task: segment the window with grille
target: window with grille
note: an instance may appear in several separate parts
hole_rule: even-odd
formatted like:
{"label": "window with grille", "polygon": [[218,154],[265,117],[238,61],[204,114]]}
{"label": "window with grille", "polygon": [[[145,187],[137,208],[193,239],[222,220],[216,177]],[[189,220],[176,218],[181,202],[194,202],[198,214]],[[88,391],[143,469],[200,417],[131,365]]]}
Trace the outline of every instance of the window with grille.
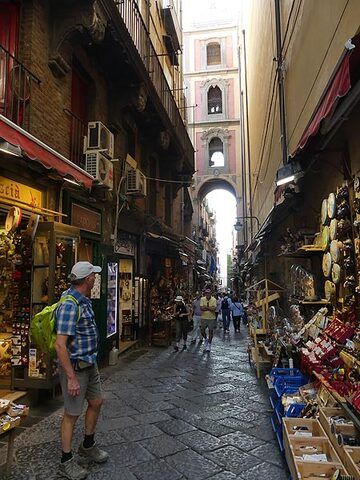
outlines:
{"label": "window with grille", "polygon": [[214,86],[211,86],[208,91],[208,114],[217,114],[222,113],[222,93],[221,89],[217,86],[213,87]]}
{"label": "window with grille", "polygon": [[207,56],[207,65],[217,65],[221,64],[221,49],[220,44],[216,42],[213,42],[208,44],[206,48]]}
{"label": "window with grille", "polygon": [[217,137],[213,137],[209,143],[209,166],[212,167],[223,167],[224,165],[223,143],[221,139]]}

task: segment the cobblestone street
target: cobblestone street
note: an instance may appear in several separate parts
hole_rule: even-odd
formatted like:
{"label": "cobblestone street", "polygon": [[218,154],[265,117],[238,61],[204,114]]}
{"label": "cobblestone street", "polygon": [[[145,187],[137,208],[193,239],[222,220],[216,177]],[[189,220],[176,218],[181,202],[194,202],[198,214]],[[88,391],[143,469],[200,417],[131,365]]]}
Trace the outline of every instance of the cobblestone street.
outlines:
{"label": "cobblestone street", "polygon": [[[178,480],[182,479],[243,480],[287,480],[286,470],[271,429],[269,407],[265,388],[260,386],[248,364],[245,334],[230,334],[223,339],[221,335],[215,338],[211,354],[204,354],[200,345],[192,346],[188,351],[176,353],[171,349],[138,349],[123,356],[115,370],[105,369],[102,376],[106,399],[96,438],[98,443],[110,453],[111,459],[106,465],[92,466],[88,478],[92,480],[110,479],[123,480]],[[9,479],[14,480],[50,480],[59,478],[56,473],[60,453],[59,436],[60,409],[24,431],[16,440],[16,465]],[[74,450],[82,438],[83,422],[79,421],[74,444]],[[0,457],[3,458],[4,450],[0,450]]]}

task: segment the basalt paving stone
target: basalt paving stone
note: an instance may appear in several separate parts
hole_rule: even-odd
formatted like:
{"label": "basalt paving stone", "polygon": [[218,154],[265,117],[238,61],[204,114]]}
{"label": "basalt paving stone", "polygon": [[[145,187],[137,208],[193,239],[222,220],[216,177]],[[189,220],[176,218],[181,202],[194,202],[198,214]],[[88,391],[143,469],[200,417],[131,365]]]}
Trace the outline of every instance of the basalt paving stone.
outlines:
{"label": "basalt paving stone", "polygon": [[120,431],[121,433],[126,440],[133,441],[137,441],[162,435],[164,433],[158,427],[152,424],[147,424],[143,425],[137,425],[126,428]]}
{"label": "basalt paving stone", "polygon": [[[137,424],[138,422],[133,419],[134,418],[128,417],[118,417],[120,418],[106,419],[107,420],[100,419],[97,427],[97,431],[102,432],[128,427],[128,426]],[[139,416],[138,414],[137,417]]]}
{"label": "basalt paving stone", "polygon": [[181,408],[175,408],[170,410],[169,409],[166,413],[170,415],[175,418],[179,418],[189,423],[193,424],[193,422],[197,422],[201,419],[200,415],[198,415],[188,411]]}
{"label": "basalt paving stone", "polygon": [[101,416],[104,420],[122,417],[126,417],[137,414],[138,413],[135,409],[130,407],[126,405],[121,405],[118,400],[117,404],[116,402],[106,402],[106,407],[102,408]]}
{"label": "basalt paving stone", "polygon": [[195,430],[195,427],[189,423],[186,422],[180,419],[173,419],[157,423],[156,426],[160,428],[164,432],[170,435],[176,436],[191,431]]}
{"label": "basalt paving stone", "polygon": [[221,448],[214,451],[203,454],[208,458],[211,458],[212,461],[229,470],[234,473],[239,474],[261,463],[261,460],[236,448],[232,446],[226,446]]}
{"label": "basalt paving stone", "polygon": [[58,442],[52,442],[39,445],[28,445],[24,447],[17,448],[15,452],[15,463],[21,466],[31,466],[32,471],[37,472],[46,472],[50,473],[56,471],[60,460],[60,451]]}
{"label": "basalt paving stone", "polygon": [[264,444],[265,442],[251,435],[249,435],[240,431],[236,431],[238,432],[231,433],[220,437],[219,439],[223,444],[227,445],[231,445],[244,451],[255,455],[252,450]]}
{"label": "basalt paving stone", "polygon": [[126,467],[118,468],[115,464],[113,469],[108,469],[104,468],[104,465],[98,465],[93,467],[90,471],[88,478],[88,480],[107,480],[111,479],[122,480],[135,480],[138,478]]}
{"label": "basalt paving stone", "polygon": [[198,454],[192,450],[184,450],[166,458],[165,461],[176,470],[183,474],[186,479],[191,480],[202,480],[222,471],[222,469],[218,465]]}
{"label": "basalt paving stone", "polygon": [[106,450],[110,456],[108,461],[104,464],[98,466],[100,471],[100,467],[104,470],[116,472],[116,467],[127,467],[134,466],[147,461],[154,459],[153,455],[151,453],[138,443],[132,442],[128,442],[117,445],[113,445],[106,448]]}
{"label": "basalt paving stone", "polygon": [[228,433],[233,433],[234,429],[227,426],[222,425],[218,422],[213,420],[205,419],[199,419],[201,420],[192,421],[191,423],[199,429],[207,432],[213,435],[218,436],[224,435]]}
{"label": "basalt paving stone", "polygon": [[228,471],[223,471],[225,472],[222,472],[213,476],[209,477],[209,480],[235,480],[239,478],[236,474],[233,473]]}
{"label": "basalt paving stone", "polygon": [[270,442],[271,443],[265,443],[251,450],[252,451],[248,452],[264,461],[269,462],[275,464],[281,468],[285,465],[284,460],[281,454],[276,445]]}
{"label": "basalt paving stone", "polygon": [[244,429],[248,430],[254,427],[255,423],[246,421],[241,419],[232,417],[228,417],[220,420],[219,421],[220,424],[231,428],[234,430],[240,430]]}
{"label": "basalt paving stone", "polygon": [[288,480],[289,475],[285,469],[281,469],[274,465],[270,464],[266,462],[264,462],[251,468],[246,471],[241,473],[241,475],[237,478],[240,480],[282,480]]}
{"label": "basalt paving stone", "polygon": [[101,433],[96,436],[96,440],[97,444],[101,447],[105,447],[111,445],[122,443],[126,441],[122,433],[117,430],[112,430],[105,433]]}
{"label": "basalt paving stone", "polygon": [[147,462],[131,468],[131,471],[135,474],[138,479],[143,480],[178,480],[182,478],[182,474],[163,461],[161,460],[152,460],[154,461]]}
{"label": "basalt paving stone", "polygon": [[183,443],[199,453],[211,451],[221,447],[221,446],[226,445],[220,439],[208,433],[198,430],[194,430],[196,431],[189,432],[179,436],[178,439]]}
{"label": "basalt paving stone", "polygon": [[171,455],[187,448],[187,446],[171,436],[166,434],[161,435],[154,438],[145,439],[139,443],[148,450],[154,455],[159,458],[162,458]]}
{"label": "basalt paving stone", "polygon": [[137,423],[142,424],[150,424],[159,422],[171,419],[170,415],[167,414],[169,413],[161,412],[154,412],[150,413],[147,413],[139,414],[134,417],[135,418]]}

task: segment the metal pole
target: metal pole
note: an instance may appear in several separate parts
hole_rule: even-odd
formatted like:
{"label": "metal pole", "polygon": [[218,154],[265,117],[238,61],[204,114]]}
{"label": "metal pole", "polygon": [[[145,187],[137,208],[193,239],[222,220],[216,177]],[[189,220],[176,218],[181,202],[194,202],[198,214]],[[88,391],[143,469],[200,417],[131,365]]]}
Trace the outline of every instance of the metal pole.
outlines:
{"label": "metal pole", "polygon": [[[247,190],[246,169],[245,146],[245,136],[244,113],[244,98],[242,89],[241,68],[241,51],[239,45],[238,50],[238,73],[239,79],[240,101],[240,145],[241,163],[241,167],[242,205],[242,213],[244,216],[247,212],[246,210],[247,204]],[[247,229],[244,229],[244,236],[243,240],[247,245],[248,235]],[[239,245],[239,234],[237,238]]]}
{"label": "metal pole", "polygon": [[[249,215],[251,216],[253,215],[252,194],[252,185],[251,174],[252,176],[251,167],[251,149],[250,145],[249,124],[249,113],[248,92],[247,69],[246,41],[246,37],[245,30],[242,30],[243,38],[244,60],[244,73],[245,87],[246,109],[246,125],[247,147],[247,152],[248,174],[248,183],[249,189],[248,187],[249,205]],[[253,237],[253,228],[251,222],[250,229],[251,241]]]}
{"label": "metal pole", "polygon": [[275,0],[275,13],[276,33],[277,63],[277,69],[278,89],[279,97],[280,119],[281,142],[282,152],[282,156],[283,164],[286,165],[288,161],[287,146],[287,136],[286,125],[285,106],[284,83],[284,78],[283,74],[284,68],[284,61],[282,55],[282,46],[281,23],[280,0]]}

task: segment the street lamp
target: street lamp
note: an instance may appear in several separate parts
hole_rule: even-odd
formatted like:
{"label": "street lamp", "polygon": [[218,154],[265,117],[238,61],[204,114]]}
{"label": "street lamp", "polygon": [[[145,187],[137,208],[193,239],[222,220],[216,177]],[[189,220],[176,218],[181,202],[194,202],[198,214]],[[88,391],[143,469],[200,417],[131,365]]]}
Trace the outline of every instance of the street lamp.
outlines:
{"label": "street lamp", "polygon": [[259,219],[255,216],[244,216],[240,217],[237,217],[237,220],[234,226],[234,229],[238,232],[240,232],[243,227],[243,225],[240,220],[249,219],[255,219],[257,223],[258,231],[260,228],[260,223]]}

